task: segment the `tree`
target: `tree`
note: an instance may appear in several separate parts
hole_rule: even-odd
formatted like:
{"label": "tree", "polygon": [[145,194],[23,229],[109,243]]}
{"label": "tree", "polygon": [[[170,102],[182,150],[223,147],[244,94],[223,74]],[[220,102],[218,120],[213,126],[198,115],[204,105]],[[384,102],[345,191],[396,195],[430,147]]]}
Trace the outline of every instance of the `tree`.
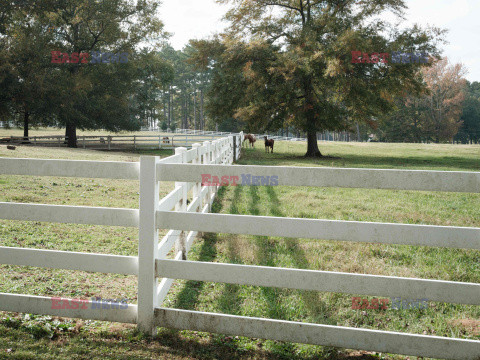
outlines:
{"label": "tree", "polygon": [[68,63],[57,64],[55,71],[57,78],[63,85],[59,93],[61,97],[61,106],[55,109],[57,120],[65,126],[69,147],[76,147],[76,128],[89,129],[103,128],[114,131],[139,129],[140,121],[132,104],[132,97],[139,85],[138,80],[143,74],[137,70],[142,68],[141,64],[135,62],[134,54],[141,42],[156,43],[165,37],[161,21],[156,17],[158,3],[152,0],[146,0],[133,3],[127,0],[48,0],[39,5],[38,15],[43,23],[53,28],[54,39],[50,50],[58,50],[68,54],[97,51],[115,53],[128,52],[128,63],[114,64],[96,64]]}
{"label": "tree", "polygon": [[426,86],[425,91],[419,95],[404,94],[404,96],[396,99],[397,110],[383,117],[380,129],[381,140],[388,141],[418,142],[425,141],[452,141],[462,123],[461,118],[464,97],[465,81],[463,77],[465,70],[461,64],[449,65],[446,58],[435,62],[432,67],[422,69],[418,74],[423,80]]}
{"label": "tree", "polygon": [[464,104],[461,119],[462,125],[455,139],[464,143],[480,143],[480,82],[469,83],[468,81],[464,90],[466,99]]}
{"label": "tree", "polygon": [[174,76],[172,81],[163,89],[162,96],[164,118],[167,120],[169,127],[178,119],[182,128],[204,129],[205,125],[204,97],[205,89],[208,87],[210,74],[206,71],[197,67],[191,61],[194,50],[189,44],[182,51],[178,51],[167,45],[161,49],[160,53],[163,59],[171,64],[174,69]]}
{"label": "tree", "polygon": [[[219,2],[233,5],[226,16],[231,24],[221,40],[217,39],[210,42],[197,42],[197,58],[214,72],[212,85],[210,89],[211,107],[217,118],[232,116],[243,119],[253,130],[280,129],[287,120],[307,133],[308,145],[306,156],[313,157],[322,156],[318,148],[316,135],[318,131],[347,129],[357,121],[370,122],[374,116],[392,110],[394,96],[402,91],[419,92],[422,86],[415,74],[420,64],[390,66],[377,61],[368,63],[352,64],[351,52],[355,50],[384,53],[395,51],[429,52],[437,56],[437,42],[441,40],[443,32],[434,28],[423,30],[416,26],[402,31],[383,21],[372,21],[375,17],[389,10],[400,16],[405,8],[404,0],[374,0],[366,2],[351,0],[220,0]],[[239,39],[248,38],[248,42]]]}
{"label": "tree", "polygon": [[425,141],[426,137],[423,131],[423,121],[425,110],[422,105],[419,97],[411,96],[406,96],[404,97],[400,97],[395,100],[396,110],[379,118],[379,122],[377,132],[379,136],[379,140],[385,142],[420,142]]}
{"label": "tree", "polygon": [[34,18],[26,23],[20,20],[26,16],[25,9],[16,11],[13,21],[5,30],[8,39],[6,49],[9,66],[8,70],[10,81],[5,93],[5,99],[9,104],[9,116],[24,126],[24,138],[28,139],[29,133],[29,126],[32,122],[37,124],[46,123],[51,119],[50,111],[55,100],[55,89],[50,71],[48,48],[49,37],[47,29]]}
{"label": "tree", "polygon": [[140,118],[143,125],[150,127],[156,127],[161,118],[161,114],[160,110],[162,105],[161,91],[165,85],[172,82],[174,75],[173,67],[162,58],[159,53],[146,51],[146,50],[139,54],[139,78],[138,82],[139,88],[135,95],[135,100],[136,112]]}
{"label": "tree", "polygon": [[425,108],[425,130],[429,137],[436,142],[445,141],[452,141],[462,124],[461,119],[463,103],[465,98],[464,89],[466,85],[466,81],[463,77],[466,72],[464,66],[460,64],[450,65],[447,58],[435,62],[434,66],[422,70],[423,76],[429,92],[421,99]]}

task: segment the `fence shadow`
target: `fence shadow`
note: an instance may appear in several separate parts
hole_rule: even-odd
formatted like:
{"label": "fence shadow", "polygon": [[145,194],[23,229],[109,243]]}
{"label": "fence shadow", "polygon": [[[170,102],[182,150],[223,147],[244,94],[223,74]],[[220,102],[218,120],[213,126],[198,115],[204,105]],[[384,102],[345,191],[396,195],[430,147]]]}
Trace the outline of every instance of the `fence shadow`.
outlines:
{"label": "fence shadow", "polygon": [[[173,307],[188,310],[195,310],[196,306],[198,303],[200,295],[206,283],[199,281],[187,281],[182,289],[175,298]],[[211,262],[215,260],[217,256],[217,251],[216,244],[218,240],[218,235],[215,233],[204,233],[203,237],[203,241],[197,261],[206,262]],[[222,211],[223,205],[223,201],[226,189],[222,187],[220,187],[215,200],[212,206],[212,211],[213,213]]]}
{"label": "fence shadow", "polygon": [[369,168],[422,169],[454,171],[480,171],[480,165],[477,158],[473,157],[447,156],[392,156],[352,154],[342,154],[338,156],[326,156],[314,159],[304,157],[303,154],[283,152],[279,152],[272,154],[267,154],[258,150],[256,151],[246,152],[245,155],[238,163],[242,165],[288,166],[325,166],[342,167]]}
{"label": "fence shadow", "polygon": [[[318,292],[312,291],[303,291],[297,290],[310,313],[313,317],[315,322],[317,323],[333,325],[337,325],[337,319],[330,313],[329,308],[325,302],[321,300]],[[306,253],[301,247],[298,240],[291,238],[284,238],[286,246],[286,252],[290,258],[291,258],[295,268],[302,269],[309,269],[309,262]],[[279,217],[284,217],[286,216],[280,208],[280,200],[279,200],[274,187],[268,186],[266,189],[270,206],[270,211],[271,215]]]}
{"label": "fence shadow", "polygon": [[[224,289],[217,303],[220,310],[224,313],[235,315],[241,315],[241,308],[242,300],[240,297],[240,286],[235,284],[224,284]],[[233,241],[228,241],[227,246],[227,262],[230,263],[242,264],[243,262]],[[233,198],[230,205],[229,212],[231,214],[239,214],[238,204],[239,204],[244,187],[242,186],[236,186],[234,192]]]}

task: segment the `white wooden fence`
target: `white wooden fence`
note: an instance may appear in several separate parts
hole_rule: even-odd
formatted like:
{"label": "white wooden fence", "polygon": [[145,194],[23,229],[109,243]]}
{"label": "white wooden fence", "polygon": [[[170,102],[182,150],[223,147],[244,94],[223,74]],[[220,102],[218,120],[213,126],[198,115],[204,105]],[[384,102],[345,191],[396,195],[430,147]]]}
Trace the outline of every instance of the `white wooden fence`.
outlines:
{"label": "white wooden fence", "polygon": [[[192,150],[176,149],[176,155],[168,158],[142,157],[140,163],[119,163],[53,160],[0,159],[0,174],[117,178],[124,179],[140,179],[140,209],[116,209],[0,203],[0,219],[29,220],[139,227],[139,257],[86,254],[0,247],[0,263],[133,275],[138,275],[138,305],[129,305],[128,310],[52,310],[50,298],[8,294],[0,294],[0,310],[134,323],[144,332],[154,333],[156,326],[330,346],[436,358],[477,360],[480,356],[480,341],[265,319],[164,308],[162,304],[174,280],[180,279],[306,290],[393,297],[426,298],[432,301],[480,306],[480,284],[320,271],[186,261],[187,254],[198,232],[213,232],[408,245],[471,249],[480,250],[480,228],[452,227],[249,216],[208,213],[218,186],[201,186],[202,173],[220,176],[277,176],[279,185],[461,192],[480,193],[480,172],[461,172],[248,166],[233,166],[233,137],[210,142],[195,145]],[[176,181],[175,190],[160,200],[158,195],[158,181]],[[158,239],[158,229],[171,229],[163,239]],[[175,259],[167,259],[167,255],[176,244]],[[192,202],[187,206],[187,193],[192,188]]]}
{"label": "white wooden fence", "polygon": [[[152,157],[142,157],[140,163],[128,162],[113,162],[0,158],[0,175],[23,175],[140,180],[140,209],[125,209],[73,206],[65,206],[0,202],[0,219],[129,227],[139,227],[140,236],[139,249],[139,256],[123,256],[18,248],[0,246],[0,264],[4,264],[130,275],[139,275],[139,298],[138,305],[129,304],[127,309],[99,309],[92,307],[92,303],[88,302],[88,309],[52,309],[52,298],[44,297],[0,293],[0,310],[87,319],[141,324],[146,314],[141,310],[154,299],[152,285],[145,279],[154,277],[154,269],[144,276],[149,264],[153,265],[153,253],[164,257],[174,244],[185,240],[186,249],[182,246],[181,251],[187,252],[197,233],[191,232],[169,231],[158,247],[147,241],[151,237],[148,219],[155,215],[156,209],[148,208],[154,201],[159,210],[208,211],[215,197],[217,188],[203,188],[200,192],[198,184],[184,183],[176,183],[176,188],[159,203],[157,187],[152,185],[149,176],[155,173],[155,164],[168,163],[178,163],[231,164],[234,159],[233,136],[202,144],[195,144],[191,150],[184,148],[176,148],[176,155],[163,159]],[[170,287],[171,282],[164,282],[158,287],[160,296],[164,296]],[[193,188],[194,201],[186,208],[187,192]],[[241,143],[241,135],[236,142]],[[240,155],[236,148],[236,158]],[[152,307],[150,316],[154,317]],[[145,296],[147,292],[152,296]]]}

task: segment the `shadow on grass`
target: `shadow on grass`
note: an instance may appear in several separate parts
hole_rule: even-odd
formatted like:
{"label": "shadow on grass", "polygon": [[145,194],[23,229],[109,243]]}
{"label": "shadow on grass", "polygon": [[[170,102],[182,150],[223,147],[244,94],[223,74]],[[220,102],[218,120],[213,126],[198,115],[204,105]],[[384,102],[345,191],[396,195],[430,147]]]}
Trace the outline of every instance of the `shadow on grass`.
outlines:
{"label": "shadow on grass", "polygon": [[[245,358],[266,359],[318,359],[324,360],[349,359],[375,359],[375,357],[363,354],[358,356],[349,357],[341,354],[339,350],[329,347],[317,347],[313,346],[308,350],[299,350],[298,345],[286,342],[270,341],[227,337],[215,334],[201,335],[203,340],[195,339],[185,339],[185,333],[177,331],[162,329],[162,334],[154,340],[166,345],[178,355],[188,354],[195,358],[199,356],[203,359],[224,358],[241,359]],[[279,266],[278,255],[286,255],[292,258],[296,268],[308,268],[308,261],[305,253],[295,239],[275,240],[265,236],[256,236],[255,241],[255,257],[257,265],[274,267]],[[260,215],[260,202],[265,201],[269,202],[271,215],[282,217],[286,215],[280,210],[280,201],[273,187],[249,187],[237,186],[234,190],[233,196],[229,205],[229,214],[239,214],[246,196],[248,201],[244,205],[249,215]],[[266,287],[260,287],[261,296],[266,304],[264,317],[274,319],[289,320],[291,303],[287,298],[292,296],[292,290],[286,289]],[[243,286],[232,284],[225,284],[216,300],[218,310],[223,313],[234,315],[243,315],[242,308],[244,300],[241,294]],[[298,295],[305,304],[310,316],[318,323],[336,325],[337,321],[328,312],[328,308],[321,300],[317,292],[297,291]],[[177,297],[173,307],[190,310],[195,310],[201,293],[205,290],[203,282],[188,281]],[[201,247],[198,261],[212,262],[217,258],[217,234],[204,234],[204,241]],[[234,237],[229,237],[227,241],[227,247],[226,258],[228,263],[245,263],[238,251]],[[226,188],[221,188],[211,211],[218,213],[223,209],[225,202]],[[260,193],[261,189],[266,189],[268,200]],[[257,349],[253,351],[251,343],[257,341]],[[279,254],[279,248],[283,249],[284,254]],[[250,345],[245,346],[245,340]]]}
{"label": "shadow on grass", "polygon": [[173,360],[190,359],[257,359],[272,360],[283,359],[306,360],[340,360],[344,359],[355,360],[373,360],[379,357],[364,355],[357,356],[339,355],[325,352],[316,354],[276,353],[261,348],[262,341],[257,339],[257,348],[244,348],[239,343],[240,339],[213,334],[182,332],[173,330],[161,329],[155,338],[146,337],[138,332],[132,325],[113,325],[107,330],[99,332],[61,333],[52,339],[46,337],[34,338],[29,330],[22,327],[11,327],[0,324],[0,359],[20,359],[44,360],[51,359],[80,359],[84,360],[97,359],[109,360],[154,359],[169,359]]}
{"label": "shadow on grass", "polygon": [[[320,300],[318,292],[312,291],[299,291],[299,293],[310,313],[313,317],[316,323],[335,325],[337,324],[337,319],[332,316],[329,312],[328,306],[324,302]],[[285,238],[284,240],[286,244],[286,253],[292,260],[296,269],[308,269],[309,263],[305,251],[300,246],[298,240],[291,238]],[[270,207],[270,211],[273,216],[282,217],[287,216],[280,210],[280,200],[279,200],[274,187],[269,186],[265,188],[269,199]]]}
{"label": "shadow on grass", "polygon": [[[205,283],[198,281],[187,281],[183,288],[176,297],[173,307],[188,310],[194,310],[197,304]],[[203,238],[203,243],[200,250],[198,260],[196,261],[207,262],[211,262],[216,259],[217,255],[216,244],[218,240],[218,235],[215,233],[204,233]],[[223,197],[224,199],[226,188],[220,187],[216,199],[212,205],[212,212],[220,212],[223,206]]]}
{"label": "shadow on grass", "polygon": [[266,165],[273,166],[277,165],[288,166],[297,166],[308,165],[313,166],[317,165],[338,167],[373,168],[401,168],[408,167],[437,169],[457,169],[469,171],[480,171],[480,164],[478,159],[453,156],[418,156],[414,157],[410,156],[400,157],[388,156],[362,155],[348,154],[341,157],[331,156],[325,156],[322,158],[309,158],[296,154],[281,153],[271,154],[264,154],[260,152],[248,152],[239,162],[239,164],[248,165]]}
{"label": "shadow on grass", "polygon": [[[224,313],[235,315],[241,314],[241,308],[242,300],[239,293],[240,291],[240,286],[235,284],[224,284],[224,290],[218,300],[219,309]],[[227,257],[228,263],[234,263],[239,264],[243,263],[233,242],[234,241],[228,241],[227,248]],[[229,212],[231,214],[239,214],[238,204],[239,204],[244,187],[242,186],[235,187],[233,198],[230,205]]]}

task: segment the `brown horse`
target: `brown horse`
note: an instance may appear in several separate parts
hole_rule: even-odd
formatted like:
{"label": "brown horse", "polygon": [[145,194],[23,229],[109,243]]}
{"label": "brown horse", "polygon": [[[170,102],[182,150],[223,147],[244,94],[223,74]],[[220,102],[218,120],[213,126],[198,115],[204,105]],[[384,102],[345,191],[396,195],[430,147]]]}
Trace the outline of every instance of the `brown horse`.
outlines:
{"label": "brown horse", "polygon": [[[247,146],[249,145],[253,148],[256,141],[256,139],[255,135],[251,134],[248,134],[244,136],[244,144],[247,144]],[[246,142],[247,139],[249,141],[248,145]]]}
{"label": "brown horse", "polygon": [[265,148],[266,152],[269,152],[269,148],[271,148],[271,153],[273,153],[274,145],[274,140],[272,139],[268,140],[267,136],[264,136],[265,142]]}

